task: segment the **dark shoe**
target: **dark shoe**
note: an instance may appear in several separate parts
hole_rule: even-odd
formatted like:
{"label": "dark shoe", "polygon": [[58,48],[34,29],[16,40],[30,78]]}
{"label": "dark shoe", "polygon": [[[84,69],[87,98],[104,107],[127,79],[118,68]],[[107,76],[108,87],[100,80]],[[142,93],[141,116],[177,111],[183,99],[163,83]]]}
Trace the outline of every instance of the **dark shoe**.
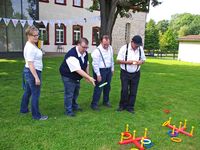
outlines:
{"label": "dark shoe", "polygon": [[77,109],[73,109],[73,111],[78,111],[82,112],[84,110],[81,108],[75,108]]}
{"label": "dark shoe", "polygon": [[75,117],[75,113],[71,112],[69,113],[64,113],[68,116],[71,117]]}
{"label": "dark shoe", "polygon": [[120,107],[116,109],[118,110],[116,111],[121,111],[126,110],[122,107]]}
{"label": "dark shoe", "polygon": [[91,109],[95,111],[100,111],[99,107],[97,106],[91,106]]}
{"label": "dark shoe", "polygon": [[111,104],[107,103],[105,103],[107,104],[103,103],[103,106],[110,108],[112,107]]}
{"label": "dark shoe", "polygon": [[134,110],[132,109],[127,109],[127,111],[133,114],[134,114]]}
{"label": "dark shoe", "polygon": [[48,118],[48,116],[42,116],[37,120],[47,120]]}

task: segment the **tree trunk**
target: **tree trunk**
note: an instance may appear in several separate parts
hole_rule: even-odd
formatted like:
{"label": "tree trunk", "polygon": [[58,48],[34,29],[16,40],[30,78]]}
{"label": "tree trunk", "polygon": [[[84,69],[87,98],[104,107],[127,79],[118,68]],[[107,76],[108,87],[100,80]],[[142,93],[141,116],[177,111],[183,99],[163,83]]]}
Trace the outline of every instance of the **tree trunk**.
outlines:
{"label": "tree trunk", "polygon": [[117,16],[119,13],[120,12],[118,8],[117,10],[117,6],[118,0],[102,0],[98,1],[100,2],[100,7],[101,23],[100,36],[106,35],[105,34],[109,36],[112,43],[112,33],[113,29]]}

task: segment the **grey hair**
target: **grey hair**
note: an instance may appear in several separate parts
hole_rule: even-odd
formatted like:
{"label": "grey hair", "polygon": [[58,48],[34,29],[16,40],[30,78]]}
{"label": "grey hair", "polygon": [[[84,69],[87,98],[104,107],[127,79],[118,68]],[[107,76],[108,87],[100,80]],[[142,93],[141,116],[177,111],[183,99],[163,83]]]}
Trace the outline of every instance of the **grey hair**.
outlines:
{"label": "grey hair", "polygon": [[85,43],[87,46],[89,43],[89,42],[87,38],[83,37],[78,40],[78,44]]}

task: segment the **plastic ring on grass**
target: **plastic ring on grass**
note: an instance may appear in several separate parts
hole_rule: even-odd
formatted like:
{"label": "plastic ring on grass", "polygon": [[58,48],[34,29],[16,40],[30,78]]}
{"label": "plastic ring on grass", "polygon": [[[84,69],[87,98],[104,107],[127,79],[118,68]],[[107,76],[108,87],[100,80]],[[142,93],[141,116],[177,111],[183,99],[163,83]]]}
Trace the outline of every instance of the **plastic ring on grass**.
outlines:
{"label": "plastic ring on grass", "polygon": [[124,135],[123,139],[126,140],[130,139],[131,138],[131,134],[129,132],[125,132]]}
{"label": "plastic ring on grass", "polygon": [[[145,145],[151,144],[151,140],[149,139],[144,139],[143,142],[144,146]],[[142,141],[143,140],[139,141],[142,142]]]}
{"label": "plastic ring on grass", "polygon": [[175,130],[173,135],[171,130],[170,130],[167,132],[170,137],[177,137],[178,136],[178,132],[176,131]]}
{"label": "plastic ring on grass", "polygon": [[136,148],[131,148],[131,150],[139,150]]}
{"label": "plastic ring on grass", "polygon": [[171,141],[178,143],[182,142],[182,139],[181,139],[177,137],[173,137],[172,136]]}
{"label": "plastic ring on grass", "polygon": [[152,147],[153,145],[152,141],[150,144],[144,144],[144,147],[147,149]]}
{"label": "plastic ring on grass", "polygon": [[162,125],[163,126],[167,126],[169,123],[169,121],[165,121]]}

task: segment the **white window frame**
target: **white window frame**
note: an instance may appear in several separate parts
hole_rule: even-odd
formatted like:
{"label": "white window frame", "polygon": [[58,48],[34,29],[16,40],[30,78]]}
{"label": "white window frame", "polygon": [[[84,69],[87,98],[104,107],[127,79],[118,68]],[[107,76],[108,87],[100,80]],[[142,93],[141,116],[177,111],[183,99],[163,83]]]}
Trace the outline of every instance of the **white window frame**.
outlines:
{"label": "white window frame", "polygon": [[73,0],[74,4],[74,6],[82,7],[80,6],[82,6],[81,3],[82,3],[81,0]]}
{"label": "white window frame", "polygon": [[[57,44],[63,44],[64,43],[64,28],[56,28],[56,37],[55,38],[56,38],[56,42]],[[61,33],[63,33],[63,37],[61,36],[62,34]],[[57,36],[58,35],[58,36]],[[58,37],[58,38],[57,38]]]}
{"label": "white window frame", "polygon": [[55,0],[56,3],[61,4],[65,4],[65,0]]}

